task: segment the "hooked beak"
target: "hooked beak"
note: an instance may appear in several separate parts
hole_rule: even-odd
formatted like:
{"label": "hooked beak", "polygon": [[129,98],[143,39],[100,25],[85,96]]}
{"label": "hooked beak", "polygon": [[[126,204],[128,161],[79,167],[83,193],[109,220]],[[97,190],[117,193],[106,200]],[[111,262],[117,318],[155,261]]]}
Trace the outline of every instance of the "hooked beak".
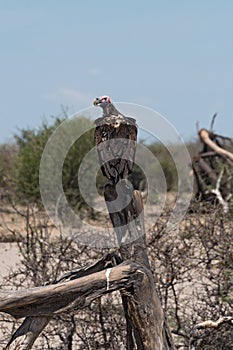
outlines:
{"label": "hooked beak", "polygon": [[93,102],[94,106],[98,106],[99,102],[100,104],[100,99],[99,98],[95,98]]}
{"label": "hooked beak", "polygon": [[117,120],[114,124],[114,127],[117,131],[119,128],[121,123],[118,121]]}

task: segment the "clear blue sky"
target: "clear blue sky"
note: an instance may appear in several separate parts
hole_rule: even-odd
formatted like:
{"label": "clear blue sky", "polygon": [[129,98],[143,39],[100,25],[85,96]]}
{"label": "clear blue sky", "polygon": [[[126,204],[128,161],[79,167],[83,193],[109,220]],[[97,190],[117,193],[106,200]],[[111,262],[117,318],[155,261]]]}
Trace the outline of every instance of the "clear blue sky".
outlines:
{"label": "clear blue sky", "polygon": [[94,97],[107,93],[116,101],[134,102],[153,108],[169,119],[186,139],[196,134],[195,122],[199,120],[201,126],[208,127],[214,111],[219,114],[215,124],[216,131],[233,137],[233,1],[229,0],[181,1],[143,0],[94,1],[60,0],[38,1],[12,0],[6,1],[0,0],[0,41],[1,45],[0,64],[1,125],[0,132],[0,142],[9,141],[18,128],[35,127],[41,124],[42,118],[61,113],[61,105],[69,107],[71,113],[78,111],[82,108],[90,106]]}

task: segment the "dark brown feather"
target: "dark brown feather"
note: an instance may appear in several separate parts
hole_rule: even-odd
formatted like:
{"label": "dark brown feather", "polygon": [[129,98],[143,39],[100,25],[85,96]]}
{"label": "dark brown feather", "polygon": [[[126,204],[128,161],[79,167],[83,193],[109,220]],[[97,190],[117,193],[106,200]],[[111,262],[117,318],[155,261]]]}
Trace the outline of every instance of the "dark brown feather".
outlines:
{"label": "dark brown feather", "polygon": [[132,171],[135,156],[137,136],[137,126],[134,119],[132,118],[123,117],[118,128],[113,127],[116,119],[116,116],[108,117],[99,118],[96,122],[97,125],[95,130],[94,137],[102,172],[104,176],[116,183],[120,179],[126,178]]}

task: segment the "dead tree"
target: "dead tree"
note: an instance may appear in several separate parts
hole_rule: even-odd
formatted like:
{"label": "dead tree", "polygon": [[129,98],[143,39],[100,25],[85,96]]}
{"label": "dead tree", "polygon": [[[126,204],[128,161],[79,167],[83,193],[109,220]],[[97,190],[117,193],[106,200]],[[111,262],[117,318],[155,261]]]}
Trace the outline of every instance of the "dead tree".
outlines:
{"label": "dead tree", "polygon": [[133,168],[137,139],[137,129],[136,120],[125,116],[116,109],[108,96],[103,96],[94,100],[94,105],[99,106],[103,109],[103,115],[95,121],[96,125],[94,136],[102,174],[109,180],[105,183],[104,196],[112,224],[116,234],[121,258],[124,261],[132,261],[140,266],[140,270],[145,277],[142,282],[140,288],[133,287],[121,291],[122,301],[124,309],[127,327],[127,350],[136,349],[140,350],[153,349],[173,349],[174,347],[170,331],[161,306],[155,286],[155,282],[151,272],[146,246],[143,210],[143,203],[141,195],[139,191],[135,191],[128,180],[128,175],[132,172]]}
{"label": "dead tree", "polygon": [[210,130],[205,129],[203,128],[198,131],[199,138],[203,146],[201,151],[193,157],[193,171],[195,176],[197,187],[197,196],[203,200],[217,200],[222,207],[225,213],[229,212],[233,191],[233,139],[217,134],[213,132],[213,127],[216,116],[216,113],[212,119]]}
{"label": "dead tree", "polygon": [[[154,279],[151,271],[146,248],[142,198],[139,191],[134,191],[126,179],[110,181],[105,185],[104,194],[111,221],[115,230],[119,247],[119,255],[113,254],[108,254],[94,264],[84,269],[79,269],[68,272],[53,284],[14,292],[6,291],[0,291],[0,311],[7,313],[16,318],[27,317],[11,338],[5,350],[30,349],[36,339],[49,322],[53,316],[64,313],[74,313],[90,304],[93,300],[113,291],[120,290],[126,320],[127,330],[126,350],[170,350],[175,349],[170,330],[157,293]],[[116,203],[117,197],[120,202],[121,210]],[[119,193],[118,186],[122,186]]]}

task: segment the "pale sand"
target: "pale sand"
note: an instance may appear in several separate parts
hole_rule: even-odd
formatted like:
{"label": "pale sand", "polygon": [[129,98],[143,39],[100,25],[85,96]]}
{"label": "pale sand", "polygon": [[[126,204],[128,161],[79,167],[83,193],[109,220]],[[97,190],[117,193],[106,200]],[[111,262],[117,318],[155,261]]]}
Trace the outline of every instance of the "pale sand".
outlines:
{"label": "pale sand", "polygon": [[17,268],[17,266],[20,262],[20,258],[19,251],[17,245],[17,243],[0,243],[0,286],[2,283],[3,278],[7,276],[8,275],[10,271],[15,271]]}

